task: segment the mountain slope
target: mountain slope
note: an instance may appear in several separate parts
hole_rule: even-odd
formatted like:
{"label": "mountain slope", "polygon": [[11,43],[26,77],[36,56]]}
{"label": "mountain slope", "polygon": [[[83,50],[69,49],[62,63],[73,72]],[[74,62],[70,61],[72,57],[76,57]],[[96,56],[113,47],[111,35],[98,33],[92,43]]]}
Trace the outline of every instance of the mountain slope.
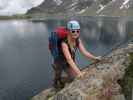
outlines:
{"label": "mountain slope", "polygon": [[28,11],[28,14],[34,14],[38,13],[43,14],[56,14],[71,15],[75,14],[80,15],[103,15],[116,16],[133,15],[132,12],[133,14],[133,1],[131,0],[50,0],[52,1],[48,0],[45,0],[42,4],[37,7],[33,8]]}
{"label": "mountain slope", "polygon": [[108,6],[104,7],[106,8],[104,9],[100,12],[98,13],[101,14],[108,15],[112,15],[112,14],[117,16],[126,15],[124,16],[129,15],[131,14],[129,13],[128,12],[132,10],[132,3],[133,1],[127,0],[114,0],[116,1],[112,1],[109,5],[108,3]]}

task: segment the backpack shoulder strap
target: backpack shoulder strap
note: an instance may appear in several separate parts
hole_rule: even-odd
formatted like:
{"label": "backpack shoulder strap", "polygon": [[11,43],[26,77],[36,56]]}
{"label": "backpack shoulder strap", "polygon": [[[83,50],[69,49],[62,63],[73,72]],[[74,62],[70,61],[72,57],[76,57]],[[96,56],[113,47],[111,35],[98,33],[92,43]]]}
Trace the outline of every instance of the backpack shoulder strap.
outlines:
{"label": "backpack shoulder strap", "polygon": [[78,49],[79,45],[79,38],[77,38],[76,41],[76,46]]}

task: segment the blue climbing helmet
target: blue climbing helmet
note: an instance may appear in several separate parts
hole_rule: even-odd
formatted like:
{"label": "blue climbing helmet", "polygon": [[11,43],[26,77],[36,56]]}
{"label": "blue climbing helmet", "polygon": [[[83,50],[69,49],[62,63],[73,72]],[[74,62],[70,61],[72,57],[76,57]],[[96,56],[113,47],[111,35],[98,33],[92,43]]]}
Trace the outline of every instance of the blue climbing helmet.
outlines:
{"label": "blue climbing helmet", "polygon": [[80,29],[80,25],[78,21],[74,20],[72,20],[68,22],[67,25],[67,29],[70,30],[75,30]]}

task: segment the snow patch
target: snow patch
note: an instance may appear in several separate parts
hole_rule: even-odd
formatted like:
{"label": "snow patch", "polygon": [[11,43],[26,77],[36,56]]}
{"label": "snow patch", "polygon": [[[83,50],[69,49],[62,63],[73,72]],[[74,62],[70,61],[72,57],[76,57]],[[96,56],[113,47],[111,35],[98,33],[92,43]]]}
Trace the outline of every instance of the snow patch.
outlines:
{"label": "snow patch", "polygon": [[77,12],[77,14],[81,14],[85,12],[88,8],[87,6],[86,8],[81,10],[82,11]]}
{"label": "snow patch", "polygon": [[128,4],[130,0],[125,0],[121,6],[120,9],[127,8],[129,8],[129,5]]}
{"label": "snow patch", "polygon": [[64,2],[61,0],[54,0],[54,3],[55,1],[58,6],[62,4]]}
{"label": "snow patch", "polygon": [[101,12],[107,7],[111,4],[115,2],[117,0],[113,0],[111,1],[105,5],[100,4],[99,7],[100,7],[99,11],[98,9],[96,13],[99,14]]}
{"label": "snow patch", "polygon": [[100,6],[99,4],[100,8],[96,13],[98,14],[106,7],[100,4]]}

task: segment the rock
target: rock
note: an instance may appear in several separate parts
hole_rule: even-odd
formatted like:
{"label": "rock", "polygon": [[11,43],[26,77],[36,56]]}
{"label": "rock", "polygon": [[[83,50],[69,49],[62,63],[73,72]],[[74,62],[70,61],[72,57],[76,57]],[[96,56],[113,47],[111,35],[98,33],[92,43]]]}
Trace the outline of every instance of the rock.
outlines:
{"label": "rock", "polygon": [[[130,66],[131,60],[129,56],[130,53],[133,53],[133,45],[131,44],[124,48],[120,48],[114,51],[103,59],[101,62],[93,64],[84,70],[82,71],[86,72],[86,73],[83,78],[79,79],[80,78],[76,78],[72,83],[68,85],[63,89],[54,95],[54,93],[51,99],[50,97],[50,100],[125,100],[125,98],[123,94],[122,93],[122,88],[117,82],[124,77],[126,69]],[[49,100],[49,99],[45,97],[49,95],[49,91],[45,90],[45,92],[43,92],[33,98],[32,100]]]}
{"label": "rock", "polygon": [[54,88],[48,88],[50,89],[46,89],[46,90],[41,92],[40,94],[33,97],[32,100],[47,100],[51,98],[51,97],[57,93],[55,92]]}
{"label": "rock", "polygon": [[125,100],[125,99],[124,95],[117,95],[115,96],[114,96],[110,99],[113,100]]}
{"label": "rock", "polygon": [[40,17],[42,15],[44,17],[48,15],[57,16],[71,16],[75,15],[94,16],[100,15],[101,16],[125,16],[126,13],[126,16],[133,16],[133,9],[132,11],[133,5],[133,1],[131,0],[127,0],[125,4],[125,0],[44,0],[44,2],[38,6],[36,7],[31,8],[27,13],[28,14],[32,14],[32,16],[35,16]]}

